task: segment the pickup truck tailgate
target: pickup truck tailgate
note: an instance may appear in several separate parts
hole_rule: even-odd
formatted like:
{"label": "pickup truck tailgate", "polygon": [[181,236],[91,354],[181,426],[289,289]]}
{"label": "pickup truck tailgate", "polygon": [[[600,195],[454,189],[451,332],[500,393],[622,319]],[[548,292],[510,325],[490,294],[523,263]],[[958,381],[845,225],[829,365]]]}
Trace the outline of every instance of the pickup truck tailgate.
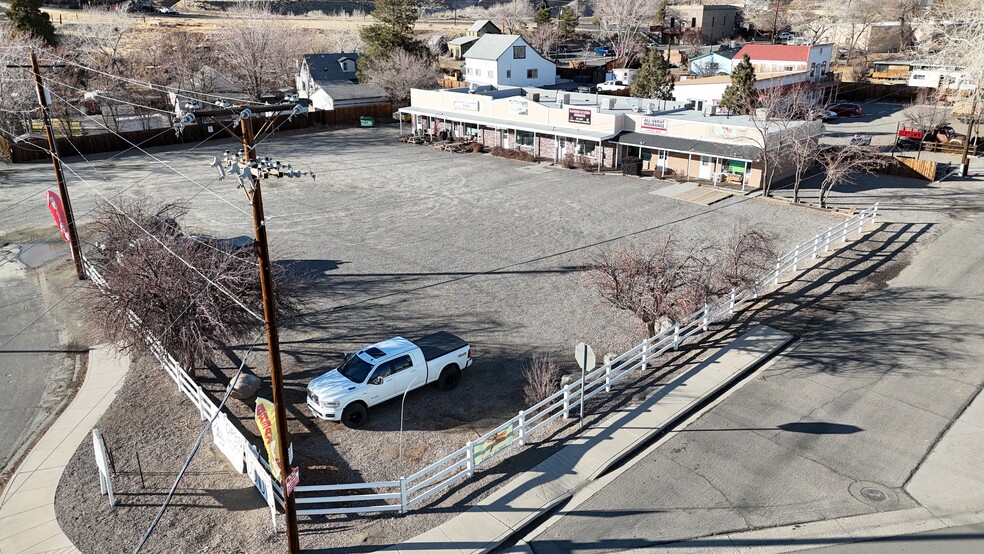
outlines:
{"label": "pickup truck tailgate", "polygon": [[413,341],[421,350],[426,361],[430,361],[468,345],[463,339],[451,333],[442,331]]}

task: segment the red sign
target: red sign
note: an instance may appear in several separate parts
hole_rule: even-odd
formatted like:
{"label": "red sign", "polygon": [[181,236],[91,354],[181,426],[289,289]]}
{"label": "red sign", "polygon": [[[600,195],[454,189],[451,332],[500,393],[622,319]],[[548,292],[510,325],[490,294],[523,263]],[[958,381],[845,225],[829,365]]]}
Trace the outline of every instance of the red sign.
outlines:
{"label": "red sign", "polygon": [[299,467],[295,467],[288,476],[286,484],[286,493],[289,497],[293,492],[295,487],[299,481]]}
{"label": "red sign", "polygon": [[570,123],[587,124],[591,124],[591,110],[587,109],[581,109],[569,108],[568,113]]}
{"label": "red sign", "polygon": [[61,199],[57,194],[51,191],[47,191],[47,203],[50,210],[65,242],[70,242],[68,230],[67,220]]}

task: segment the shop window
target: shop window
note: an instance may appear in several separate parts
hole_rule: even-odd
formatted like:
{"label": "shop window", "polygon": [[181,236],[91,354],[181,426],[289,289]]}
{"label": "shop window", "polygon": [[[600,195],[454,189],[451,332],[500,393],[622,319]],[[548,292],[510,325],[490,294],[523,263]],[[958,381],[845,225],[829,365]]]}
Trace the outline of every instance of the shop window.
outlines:
{"label": "shop window", "polygon": [[525,147],[532,148],[534,141],[534,135],[532,132],[517,130],[516,133],[516,143],[518,147]]}
{"label": "shop window", "polygon": [[464,127],[465,129],[465,135],[472,137],[477,137],[479,133],[478,125],[466,123]]}

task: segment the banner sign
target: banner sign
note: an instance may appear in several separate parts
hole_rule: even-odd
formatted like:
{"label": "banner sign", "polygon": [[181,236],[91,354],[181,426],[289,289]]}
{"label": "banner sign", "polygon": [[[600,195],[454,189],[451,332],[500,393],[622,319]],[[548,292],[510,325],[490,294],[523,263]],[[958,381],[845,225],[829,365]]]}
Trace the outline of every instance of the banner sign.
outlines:
{"label": "banner sign", "polygon": [[487,461],[506,448],[513,444],[516,438],[516,433],[515,424],[511,424],[494,434],[483,442],[474,445],[474,464],[476,467]]}
{"label": "banner sign", "polygon": [[569,116],[569,123],[590,124],[591,122],[591,115],[592,111],[588,109],[579,109],[571,108],[568,110]]}
{"label": "banner sign", "polygon": [[63,205],[59,195],[51,191],[47,191],[47,203],[50,210],[65,242],[70,242],[68,230],[67,220]]}
{"label": "banner sign", "polygon": [[453,100],[453,108],[457,110],[479,111],[480,107],[480,104],[478,100]]}
{"label": "banner sign", "polygon": [[523,100],[519,100],[511,99],[509,102],[509,109],[511,113],[519,115],[528,115],[528,102]]}
{"label": "banner sign", "polygon": [[229,422],[228,417],[225,413],[220,413],[218,417],[213,421],[212,427],[213,441],[215,445],[226,457],[239,473],[243,473],[244,469],[244,453],[247,449],[248,443],[241,433]]}
{"label": "banner sign", "polygon": [[299,467],[294,467],[292,471],[289,475],[286,482],[287,490],[286,494],[289,496],[293,493],[294,489],[299,481]]}
{"label": "banner sign", "polygon": [[662,118],[648,117],[644,117],[640,126],[640,131],[650,134],[659,135],[665,135],[667,132],[666,120]]}
{"label": "banner sign", "polygon": [[279,457],[279,444],[277,439],[278,435],[275,419],[275,407],[273,403],[267,400],[257,397],[256,404],[255,419],[267,450],[269,463],[272,476],[279,482],[281,478],[280,468],[282,463]]}

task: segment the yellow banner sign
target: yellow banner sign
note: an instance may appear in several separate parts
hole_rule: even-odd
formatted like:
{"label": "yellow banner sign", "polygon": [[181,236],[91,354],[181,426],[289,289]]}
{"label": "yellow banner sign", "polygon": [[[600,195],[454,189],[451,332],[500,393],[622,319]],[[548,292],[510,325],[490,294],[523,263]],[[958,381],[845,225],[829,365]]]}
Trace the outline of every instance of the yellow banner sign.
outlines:
{"label": "yellow banner sign", "polygon": [[273,403],[267,400],[257,397],[256,404],[255,419],[267,450],[269,463],[273,478],[279,482],[281,478],[280,468],[281,462],[279,455],[278,432],[275,417],[275,407]]}

